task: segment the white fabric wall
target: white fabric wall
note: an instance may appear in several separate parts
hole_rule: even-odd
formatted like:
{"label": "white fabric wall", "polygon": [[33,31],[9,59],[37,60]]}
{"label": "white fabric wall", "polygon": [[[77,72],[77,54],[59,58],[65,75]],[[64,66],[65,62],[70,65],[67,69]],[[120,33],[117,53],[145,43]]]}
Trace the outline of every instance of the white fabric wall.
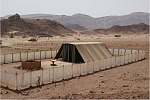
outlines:
{"label": "white fabric wall", "polygon": [[20,54],[13,54],[13,62],[19,62],[20,60]]}
{"label": "white fabric wall", "polygon": [[[37,85],[38,75],[42,76],[41,77],[40,80],[41,84],[42,82],[46,83],[49,82],[62,80],[63,78],[67,79],[72,77],[72,75],[75,76],[84,75],[88,73],[93,73],[93,71],[99,71],[100,69],[104,69],[108,68],[122,65],[140,60],[145,58],[145,52],[143,52],[139,51],[139,53],[136,51],[135,50],[133,54],[129,54],[130,52],[131,51],[127,51],[126,55],[122,56],[116,56],[118,57],[113,56],[112,58],[100,60],[85,63],[69,65],[62,67],[64,66],[59,67],[55,67],[45,70],[40,70],[29,72],[24,73],[20,74],[10,74],[6,72],[1,72],[1,83],[2,85],[6,85],[10,87],[18,88],[23,87],[30,86],[30,84],[33,85]],[[12,62],[11,61],[12,59],[12,55],[10,54],[6,56],[6,63]],[[13,58],[15,62],[20,60],[20,55],[18,54],[14,54],[15,57],[17,57],[17,58]],[[21,55],[22,60],[26,60],[27,59],[26,57],[27,53],[22,53],[22,57]],[[28,55],[29,59],[33,59],[34,58],[33,53],[29,53]],[[41,52],[41,57],[45,59],[45,52]],[[35,52],[37,59],[39,56],[39,52]],[[46,54],[48,53],[50,54],[50,52],[46,52]],[[48,56],[50,57],[50,55]]]}

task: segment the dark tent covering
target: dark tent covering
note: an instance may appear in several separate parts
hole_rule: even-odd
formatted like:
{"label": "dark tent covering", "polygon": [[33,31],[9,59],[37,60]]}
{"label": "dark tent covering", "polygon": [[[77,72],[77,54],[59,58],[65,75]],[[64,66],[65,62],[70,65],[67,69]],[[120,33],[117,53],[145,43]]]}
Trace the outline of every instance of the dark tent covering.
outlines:
{"label": "dark tent covering", "polygon": [[93,61],[97,60],[104,59],[112,57],[111,53],[109,51],[104,43],[100,42],[79,42],[81,43],[76,43],[62,44],[62,45],[55,58],[55,59],[62,58],[63,61],[76,63],[80,63]]}

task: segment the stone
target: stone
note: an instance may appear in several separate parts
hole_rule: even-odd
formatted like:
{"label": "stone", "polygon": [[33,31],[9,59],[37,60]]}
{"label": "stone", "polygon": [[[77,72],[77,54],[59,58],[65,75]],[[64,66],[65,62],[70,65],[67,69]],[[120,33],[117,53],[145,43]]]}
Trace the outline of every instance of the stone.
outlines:
{"label": "stone", "polygon": [[124,85],[121,87],[129,87],[129,85]]}
{"label": "stone", "polygon": [[103,77],[103,75],[98,75],[101,77]]}

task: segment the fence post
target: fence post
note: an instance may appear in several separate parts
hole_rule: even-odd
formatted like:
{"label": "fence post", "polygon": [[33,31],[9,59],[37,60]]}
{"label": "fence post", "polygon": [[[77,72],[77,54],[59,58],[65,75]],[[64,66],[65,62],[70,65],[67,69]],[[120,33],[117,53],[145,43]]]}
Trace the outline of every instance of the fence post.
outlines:
{"label": "fence post", "polygon": [[113,48],[113,53],[112,53],[114,56],[114,50]]}
{"label": "fence post", "polygon": [[18,76],[17,71],[15,75],[16,77],[16,90],[18,90],[18,86],[17,79],[17,74]]}
{"label": "fence post", "polygon": [[22,61],[21,58],[21,51],[20,54],[20,63]]}
{"label": "fence post", "polygon": [[119,55],[119,48],[118,50],[118,57]]}
{"label": "fence post", "polygon": [[32,70],[30,70],[30,87],[32,87]]}
{"label": "fence post", "polygon": [[63,81],[64,79],[64,64],[63,66]]}
{"label": "fence post", "polygon": [[94,59],[93,61],[93,73],[94,71]]}
{"label": "fence post", "polygon": [[81,61],[80,63],[80,77],[81,75]]}
{"label": "fence post", "polygon": [[54,76],[54,66],[53,69],[53,83],[55,81]]}
{"label": "fence post", "polygon": [[40,51],[40,61],[41,59],[41,49]]}
{"label": "fence post", "polygon": [[5,56],[6,54],[4,54],[4,64],[6,63],[5,59],[6,61]]}
{"label": "fence post", "polygon": [[139,57],[140,57],[139,53],[140,53],[138,49],[138,60],[139,62]]}
{"label": "fence post", "polygon": [[43,84],[43,68],[42,70],[42,86]]}
{"label": "fence post", "polygon": [[50,68],[49,70],[49,82],[50,80]]}
{"label": "fence post", "polygon": [[13,62],[13,52],[12,54],[12,64]]}
{"label": "fence post", "polygon": [[27,62],[28,60],[28,50],[27,52]]}
{"label": "fence post", "polygon": [[99,71],[101,71],[101,64],[102,60],[100,60],[100,66]]}
{"label": "fence post", "polygon": [[72,67],[72,78],[73,76],[73,62],[72,65],[71,69]]}
{"label": "fence post", "polygon": [[87,62],[87,75],[88,73],[88,60]]}
{"label": "fence post", "polygon": [[35,59],[35,50],[34,52],[34,61]]}
{"label": "fence post", "polygon": [[46,49],[45,51],[45,60],[46,58]]}
{"label": "fence post", "polygon": [[116,66],[116,55],[115,57],[115,68]]}
{"label": "fence post", "polygon": [[52,49],[51,51],[51,59],[52,57]]}

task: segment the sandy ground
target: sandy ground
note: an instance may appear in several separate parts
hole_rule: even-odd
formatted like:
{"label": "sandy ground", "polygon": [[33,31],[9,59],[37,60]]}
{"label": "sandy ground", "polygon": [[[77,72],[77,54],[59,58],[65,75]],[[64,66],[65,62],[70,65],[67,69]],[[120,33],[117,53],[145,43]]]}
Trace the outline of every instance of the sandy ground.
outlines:
{"label": "sandy ground", "polygon": [[146,52],[146,60],[123,66],[103,71],[99,72],[89,75],[75,78],[54,84],[50,84],[44,85],[40,87],[29,89],[22,91],[19,93],[17,93],[8,89],[2,88],[1,89],[1,98],[4,99],[60,99],[70,98],[79,99],[95,99],[99,98],[104,99],[118,99],[116,98],[125,99],[148,99],[149,97],[149,79],[150,81],[149,74],[149,39],[148,35],[136,35],[128,36],[130,35],[125,35],[119,38],[113,37],[113,35],[109,36],[103,35],[97,36],[99,35],[93,36],[86,36],[78,35],[80,36],[68,37],[55,37],[52,39],[40,38],[39,37],[38,42],[32,43],[28,41],[27,42],[28,38],[23,39],[13,38],[15,39],[2,38],[5,47],[1,48],[1,52],[2,54],[13,53],[22,52],[27,50],[30,51],[36,51],[37,49],[44,50],[42,49],[48,50],[52,48],[54,50],[58,49],[62,43],[70,42],[91,41],[100,41],[105,42],[109,49],[110,48],[134,49],[145,50]]}
{"label": "sandy ground", "polygon": [[[24,73],[29,71],[31,70],[25,70],[24,68],[24,70],[17,68],[17,67],[21,66],[21,62],[16,62],[16,63],[2,64],[1,67],[0,71],[4,72],[13,73],[13,74],[18,73]],[[40,70],[45,69],[43,70],[49,69],[55,67],[62,67],[63,65],[66,66],[68,65],[72,65],[72,63],[60,61],[57,60],[55,63],[56,66],[50,65],[52,64],[51,60],[53,59],[43,59],[45,60],[41,60],[41,68],[43,68]],[[36,61],[40,61],[40,60],[36,60]]]}

